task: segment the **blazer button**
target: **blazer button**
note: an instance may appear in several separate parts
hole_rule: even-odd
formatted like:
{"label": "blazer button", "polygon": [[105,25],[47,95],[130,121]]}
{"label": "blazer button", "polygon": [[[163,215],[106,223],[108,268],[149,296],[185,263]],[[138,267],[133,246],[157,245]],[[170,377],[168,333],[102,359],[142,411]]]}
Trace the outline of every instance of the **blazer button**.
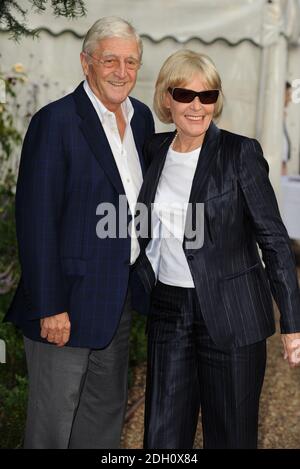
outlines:
{"label": "blazer button", "polygon": [[187,258],[189,260],[194,260],[194,256],[192,255],[188,255]]}

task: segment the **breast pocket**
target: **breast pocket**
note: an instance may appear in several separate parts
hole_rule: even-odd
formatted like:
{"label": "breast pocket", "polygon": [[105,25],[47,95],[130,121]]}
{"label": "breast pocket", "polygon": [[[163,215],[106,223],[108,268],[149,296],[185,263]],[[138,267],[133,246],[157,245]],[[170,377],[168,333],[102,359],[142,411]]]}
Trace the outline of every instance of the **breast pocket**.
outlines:
{"label": "breast pocket", "polygon": [[229,181],[228,184],[224,185],[221,191],[216,191],[218,190],[208,192],[206,199],[204,201],[205,224],[206,232],[212,243],[216,243],[224,237],[230,228],[236,216],[236,188],[233,181]]}

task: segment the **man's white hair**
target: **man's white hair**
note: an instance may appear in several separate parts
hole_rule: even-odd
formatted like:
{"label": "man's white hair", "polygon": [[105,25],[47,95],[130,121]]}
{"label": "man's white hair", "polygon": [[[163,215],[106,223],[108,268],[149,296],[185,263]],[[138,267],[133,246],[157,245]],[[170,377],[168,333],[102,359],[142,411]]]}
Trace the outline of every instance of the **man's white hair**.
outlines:
{"label": "man's white hair", "polygon": [[121,38],[135,38],[137,42],[139,51],[140,60],[141,60],[143,51],[143,46],[141,38],[134,27],[130,23],[123,19],[115,16],[111,16],[107,17],[103,17],[96,21],[88,31],[85,37],[83,42],[82,51],[92,55],[100,40],[107,38],[118,37]]}

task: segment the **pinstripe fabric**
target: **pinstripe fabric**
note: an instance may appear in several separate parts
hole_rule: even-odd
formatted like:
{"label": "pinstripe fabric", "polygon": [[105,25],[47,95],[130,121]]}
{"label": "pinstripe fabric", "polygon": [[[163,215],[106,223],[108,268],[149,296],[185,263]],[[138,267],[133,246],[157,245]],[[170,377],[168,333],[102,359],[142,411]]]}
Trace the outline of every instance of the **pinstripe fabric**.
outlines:
{"label": "pinstripe fabric", "polygon": [[[193,278],[202,313],[210,335],[216,345],[224,349],[242,346],[258,342],[273,334],[275,330],[271,291],[279,308],[281,315],[281,332],[287,333],[300,331],[300,297],[294,259],[287,232],[282,222],[273,190],[268,177],[268,166],[257,141],[218,129],[212,122],[205,136],[194,178],[189,202],[193,205],[192,219],[195,223],[195,206],[198,201],[205,204],[204,246],[199,249],[188,249],[184,238],[183,246]],[[150,207],[155,197],[156,190],[169,146],[175,133],[163,133],[154,136],[147,147],[147,158],[152,162],[146,176],[138,199],[149,207],[148,218],[152,218]],[[149,293],[156,280],[151,265],[144,253],[152,233],[149,230],[148,238],[140,239],[141,254],[136,264],[136,270],[146,289]],[[261,249],[265,268],[260,259],[257,243]]]}
{"label": "pinstripe fabric", "polygon": [[[96,112],[81,83],[73,93],[42,108],[32,119],[23,144],[16,196],[16,224],[22,275],[15,297],[5,318],[20,327],[27,338],[41,341],[39,319],[65,311],[69,312],[71,323],[71,336],[68,345],[91,348],[103,348],[110,342],[117,328],[128,288],[130,264],[130,237],[119,238],[119,196],[125,194],[119,173],[108,142]],[[131,99],[134,109],[131,125],[142,169],[145,170],[142,152],[145,141],[153,132],[153,120],[150,110],[138,100]],[[96,215],[97,206],[102,203],[110,203],[115,207],[117,224],[116,228],[117,238],[97,238],[96,227],[100,217]],[[139,296],[133,291],[133,297]]]}
{"label": "pinstripe fabric", "polygon": [[152,307],[149,319],[148,364],[145,416],[145,435],[144,444],[146,448],[192,448],[195,434],[200,404],[201,404],[204,444],[204,448],[255,448],[257,444],[257,434],[259,399],[265,370],[266,354],[265,340],[254,344],[225,351],[218,348],[210,338],[201,313],[195,289],[191,289],[169,286],[158,282],[153,292]]}

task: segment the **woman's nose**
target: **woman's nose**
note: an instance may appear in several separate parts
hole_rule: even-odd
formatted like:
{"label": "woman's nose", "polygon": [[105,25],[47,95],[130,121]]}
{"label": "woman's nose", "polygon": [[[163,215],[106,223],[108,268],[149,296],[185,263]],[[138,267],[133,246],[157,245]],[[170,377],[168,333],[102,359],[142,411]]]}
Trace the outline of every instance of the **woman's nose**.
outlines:
{"label": "woman's nose", "polygon": [[191,104],[192,108],[192,109],[197,110],[198,110],[202,108],[202,105],[198,96],[196,96],[192,102]]}

